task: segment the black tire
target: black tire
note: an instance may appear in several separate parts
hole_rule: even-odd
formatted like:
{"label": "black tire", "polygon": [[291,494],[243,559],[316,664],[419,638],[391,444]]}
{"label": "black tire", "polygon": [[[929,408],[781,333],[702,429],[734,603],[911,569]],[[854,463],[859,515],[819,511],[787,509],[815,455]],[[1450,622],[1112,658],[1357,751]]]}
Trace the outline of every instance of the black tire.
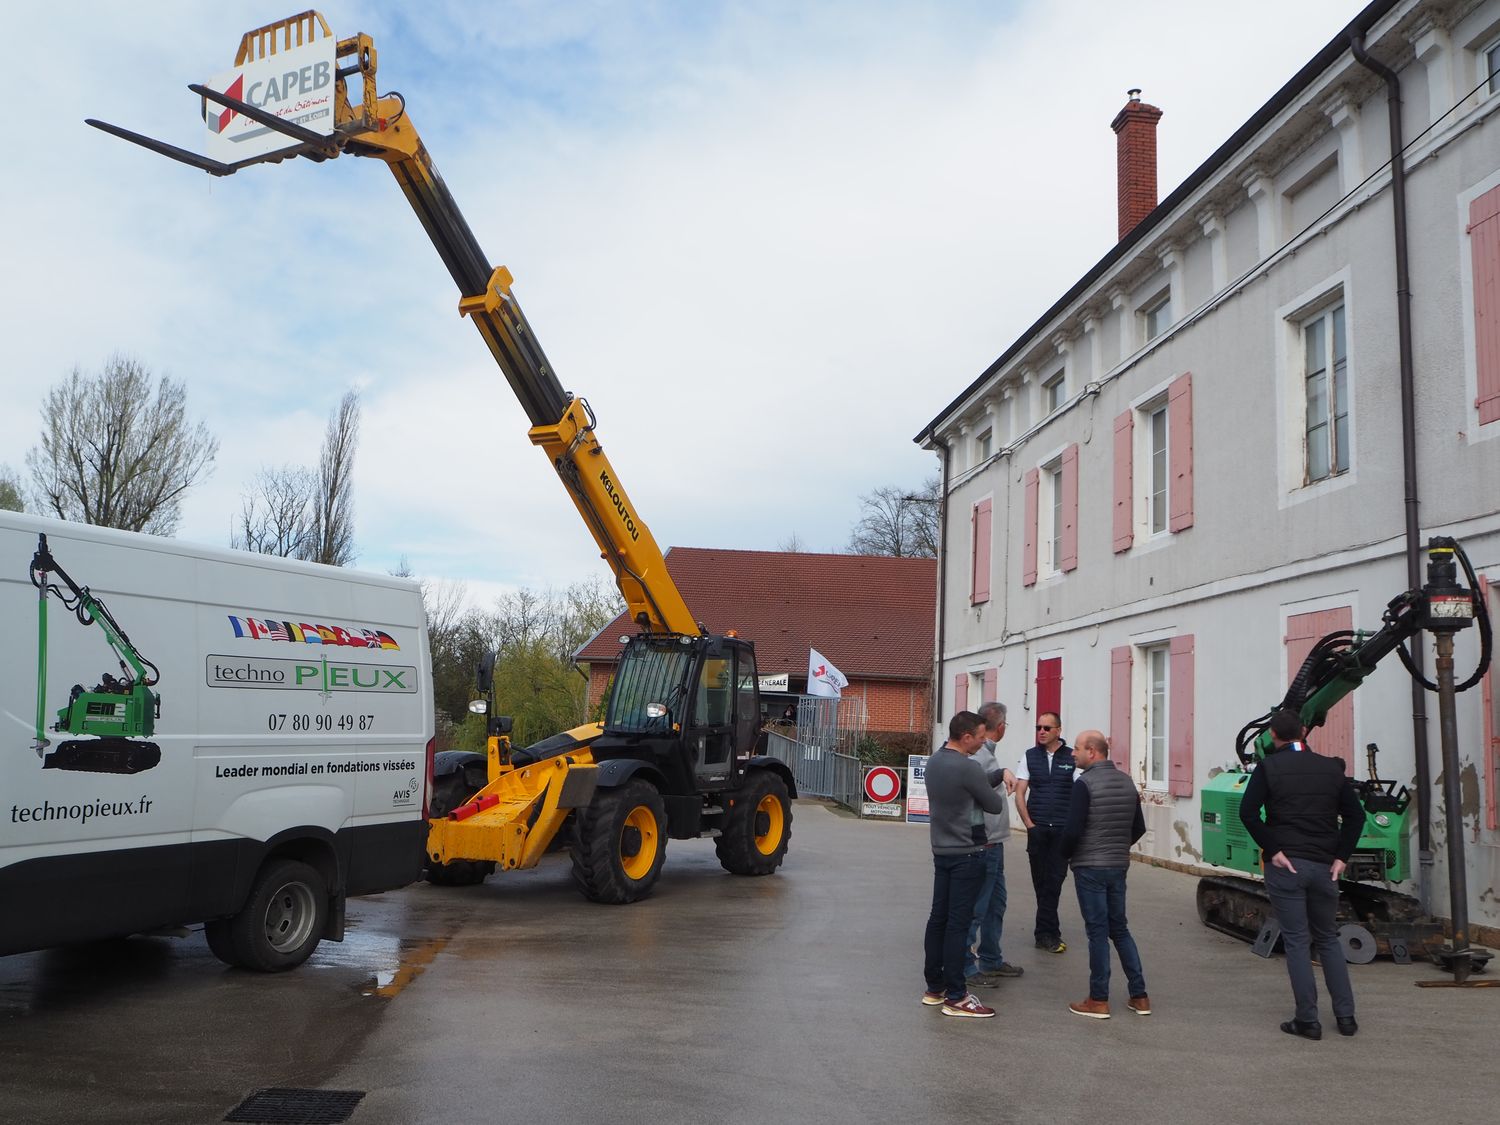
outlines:
{"label": "black tire", "polygon": [[319,944],[326,924],[329,909],[328,890],[322,875],[307,863],[289,859],[270,860],[256,877],[244,907],[227,922],[232,964],[262,972],[284,971],[302,964]]}
{"label": "black tire", "polygon": [[226,919],[216,919],[205,923],[204,932],[209,948],[216,958],[227,965],[237,965],[230,929],[230,921]]}
{"label": "black tire", "polygon": [[667,839],[665,805],[655,786],[636,778],[618,789],[600,790],[587,808],[578,810],[571,850],[573,880],[585,896],[592,901],[609,904],[631,903],[649,894],[658,880],[664,862]]}
{"label": "black tire", "polygon": [[[426,842],[424,838],[423,849],[425,876],[429,883],[440,886],[467,886],[482,883],[494,870],[494,861],[472,860],[458,860],[446,863],[435,863],[426,852]],[[429,818],[436,819],[445,817],[455,808],[465,803],[484,784],[474,785],[474,779],[461,770],[435,780],[429,806]]]}
{"label": "black tire", "polygon": [[747,774],[743,787],[731,796],[722,833],[715,839],[716,851],[721,865],[732,874],[757,876],[772,874],[783,862],[789,843],[792,827],[792,811],[784,780],[767,770],[754,770]]}

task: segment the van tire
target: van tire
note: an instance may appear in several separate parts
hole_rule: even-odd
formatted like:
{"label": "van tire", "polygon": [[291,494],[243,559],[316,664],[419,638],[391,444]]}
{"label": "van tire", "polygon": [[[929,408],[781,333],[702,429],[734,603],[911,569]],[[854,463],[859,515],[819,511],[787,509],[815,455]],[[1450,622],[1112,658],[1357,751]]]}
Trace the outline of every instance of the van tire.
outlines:
{"label": "van tire", "polygon": [[227,921],[232,965],[263,972],[286,971],[303,963],[317,947],[325,929],[329,907],[327,883],[315,868],[298,860],[278,859],[268,862],[257,875],[243,909]]}
{"label": "van tire", "polygon": [[[426,843],[423,839],[425,876],[429,883],[439,886],[467,886],[482,883],[495,869],[494,861],[474,860],[460,860],[444,863],[434,862],[426,851]],[[483,786],[483,782],[476,786],[463,770],[435,780],[428,810],[430,819],[440,819],[464,803]]]}
{"label": "van tire", "polygon": [[588,807],[577,810],[571,853],[573,880],[584,895],[592,901],[609,904],[625,904],[649,895],[659,878],[664,860],[668,834],[664,801],[655,786],[637,777],[618,789],[599,790]]}
{"label": "van tire", "polygon": [[216,919],[205,922],[204,933],[210,950],[216,958],[227,965],[238,965],[234,955],[229,919]]}

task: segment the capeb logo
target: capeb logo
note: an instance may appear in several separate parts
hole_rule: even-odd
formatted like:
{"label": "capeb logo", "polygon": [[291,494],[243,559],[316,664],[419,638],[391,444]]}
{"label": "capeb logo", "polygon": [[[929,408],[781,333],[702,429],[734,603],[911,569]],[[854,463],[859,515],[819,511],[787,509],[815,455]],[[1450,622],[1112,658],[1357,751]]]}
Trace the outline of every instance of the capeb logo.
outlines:
{"label": "capeb logo", "polygon": [[227,615],[235,636],[240,638],[261,639],[299,644],[313,644],[399,651],[399,644],[385,631],[356,627],[331,626],[324,624],[265,619]]}

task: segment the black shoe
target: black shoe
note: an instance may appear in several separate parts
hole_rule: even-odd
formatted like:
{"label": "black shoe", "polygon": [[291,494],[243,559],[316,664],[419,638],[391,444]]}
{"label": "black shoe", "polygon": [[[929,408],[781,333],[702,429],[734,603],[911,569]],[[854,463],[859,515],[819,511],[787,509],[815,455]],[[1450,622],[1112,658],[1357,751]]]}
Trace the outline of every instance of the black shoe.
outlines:
{"label": "black shoe", "polygon": [[1346,1036],[1354,1036],[1358,1030],[1358,1025],[1354,1017],[1336,1017],[1337,1027],[1339,1034]]}
{"label": "black shoe", "polygon": [[1280,1023],[1280,1028],[1283,1032],[1311,1040],[1316,1041],[1321,1039],[1322,1035],[1321,1024],[1315,1021],[1306,1023],[1295,1019]]}

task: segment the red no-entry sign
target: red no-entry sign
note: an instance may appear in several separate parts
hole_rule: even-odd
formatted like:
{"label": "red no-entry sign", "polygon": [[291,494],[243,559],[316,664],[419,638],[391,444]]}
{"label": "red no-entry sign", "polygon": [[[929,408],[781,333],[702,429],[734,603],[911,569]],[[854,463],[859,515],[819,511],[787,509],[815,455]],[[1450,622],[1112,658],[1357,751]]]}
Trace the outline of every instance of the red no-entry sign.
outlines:
{"label": "red no-entry sign", "polygon": [[867,772],[864,782],[864,790],[870,800],[879,803],[887,803],[896,799],[899,794],[901,785],[900,778],[895,770],[886,766],[875,766]]}

